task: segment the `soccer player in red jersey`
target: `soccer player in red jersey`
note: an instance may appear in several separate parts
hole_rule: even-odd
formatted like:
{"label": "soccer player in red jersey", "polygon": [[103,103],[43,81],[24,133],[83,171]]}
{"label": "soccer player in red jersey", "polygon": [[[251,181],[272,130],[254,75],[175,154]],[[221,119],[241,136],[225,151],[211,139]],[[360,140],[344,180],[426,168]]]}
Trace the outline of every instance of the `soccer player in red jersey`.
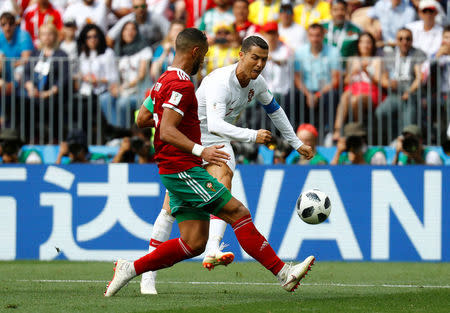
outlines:
{"label": "soccer player in red jersey", "polygon": [[181,236],[162,243],[152,252],[133,262],[122,260],[117,261],[114,275],[105,292],[105,296],[109,297],[114,295],[133,278],[145,272],[169,267],[181,261],[201,254],[205,248],[208,236],[210,214],[217,216],[230,224],[242,248],[276,276],[285,290],[293,292],[315,261],[313,256],[308,257],[303,262],[296,265],[286,264],[280,260],[268,242],[259,232],[254,225],[249,211],[243,204],[233,197],[228,189],[201,167],[202,159],[211,164],[224,165],[230,156],[219,149],[223,147],[218,145],[207,147],[202,146],[200,140],[200,123],[197,113],[198,105],[193,86],[188,74],[192,75],[196,74],[202,63],[208,48],[207,39],[204,33],[194,28],[187,28],[180,33],[176,40],[176,54],[171,68],[163,74],[153,88],[151,94],[154,104],[154,118],[149,124],[155,123],[155,158],[158,164],[161,180],[169,192],[171,210],[178,223]]}

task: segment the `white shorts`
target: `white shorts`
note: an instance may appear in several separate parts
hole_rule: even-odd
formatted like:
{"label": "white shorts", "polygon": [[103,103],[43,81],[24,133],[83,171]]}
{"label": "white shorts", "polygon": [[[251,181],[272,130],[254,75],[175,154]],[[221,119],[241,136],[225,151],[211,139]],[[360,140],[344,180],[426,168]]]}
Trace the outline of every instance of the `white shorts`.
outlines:
{"label": "white shorts", "polygon": [[[221,149],[220,150],[224,151],[230,155],[230,161],[229,159],[226,163],[227,165],[231,170],[234,173],[236,165],[236,162],[234,152],[230,142],[220,142],[222,143],[207,144],[203,144],[207,147],[215,145],[223,145],[225,146]],[[209,163],[203,160],[203,164],[201,165],[205,166]]]}

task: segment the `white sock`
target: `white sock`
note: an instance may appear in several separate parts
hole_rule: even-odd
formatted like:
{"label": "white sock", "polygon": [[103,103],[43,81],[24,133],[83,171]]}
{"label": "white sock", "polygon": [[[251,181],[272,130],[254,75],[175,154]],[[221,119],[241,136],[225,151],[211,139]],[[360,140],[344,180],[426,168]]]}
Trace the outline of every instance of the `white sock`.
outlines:
{"label": "white sock", "polygon": [[159,214],[154,224],[148,251],[150,252],[154,251],[159,244],[168,240],[170,236],[175,219],[172,215],[168,214],[166,210],[162,209]]}
{"label": "white sock", "polygon": [[221,219],[210,219],[209,236],[209,237],[206,248],[206,252],[207,256],[210,253],[215,254],[219,249],[220,242],[222,241],[227,224],[226,222]]}
{"label": "white sock", "polygon": [[285,264],[282,269],[278,272],[276,276],[280,282],[284,281],[286,277],[286,272],[289,266],[287,265],[289,264]]}
{"label": "white sock", "polygon": [[[166,241],[169,239],[175,219],[172,215],[168,214],[166,210],[162,209],[159,214],[154,224],[148,250],[149,253],[153,252],[161,243]],[[156,271],[154,272],[147,272],[142,274],[142,280],[149,278],[153,278],[153,282],[156,278]]]}

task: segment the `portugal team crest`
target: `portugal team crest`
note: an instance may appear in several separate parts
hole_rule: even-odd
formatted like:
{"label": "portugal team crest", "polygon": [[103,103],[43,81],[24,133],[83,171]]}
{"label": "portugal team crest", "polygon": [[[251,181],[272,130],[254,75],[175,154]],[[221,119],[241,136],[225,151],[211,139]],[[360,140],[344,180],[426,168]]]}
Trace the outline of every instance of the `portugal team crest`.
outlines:
{"label": "portugal team crest", "polygon": [[215,190],[213,185],[212,182],[207,182],[206,185],[206,187],[210,189],[211,191],[216,192],[216,190]]}
{"label": "portugal team crest", "polygon": [[252,102],[251,101],[253,97],[255,92],[254,93],[254,89],[250,89],[249,93],[248,94],[248,102]]}

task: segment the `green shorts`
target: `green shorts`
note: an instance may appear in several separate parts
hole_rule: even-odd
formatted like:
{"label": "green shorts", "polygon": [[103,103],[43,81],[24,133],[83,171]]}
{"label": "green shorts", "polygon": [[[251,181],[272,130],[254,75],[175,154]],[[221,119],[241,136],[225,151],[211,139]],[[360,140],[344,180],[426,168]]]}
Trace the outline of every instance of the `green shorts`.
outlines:
{"label": "green shorts", "polygon": [[176,217],[178,223],[187,220],[209,220],[211,214],[216,215],[222,208],[232,197],[231,193],[224,185],[219,182],[204,169],[200,167],[195,167],[188,170],[174,174],[160,175],[161,180],[169,192],[170,204],[172,215]]}

